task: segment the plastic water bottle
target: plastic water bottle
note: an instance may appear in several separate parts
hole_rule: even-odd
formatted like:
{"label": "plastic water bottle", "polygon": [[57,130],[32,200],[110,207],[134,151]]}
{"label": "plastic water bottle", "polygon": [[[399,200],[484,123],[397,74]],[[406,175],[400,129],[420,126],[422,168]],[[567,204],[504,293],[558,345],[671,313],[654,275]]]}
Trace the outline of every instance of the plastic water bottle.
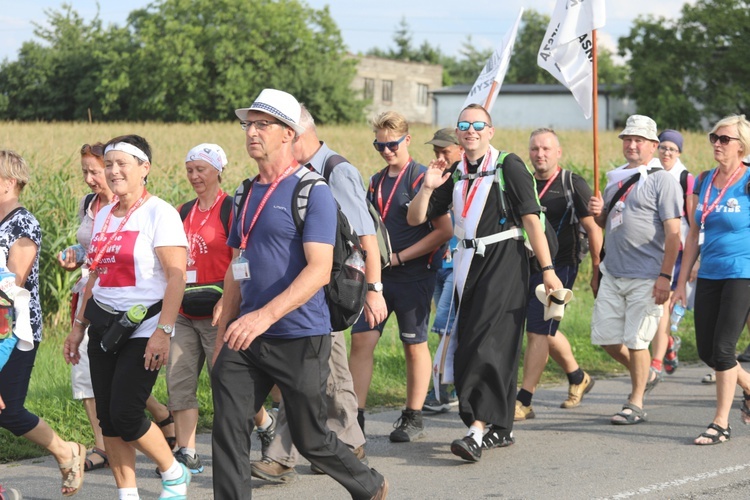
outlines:
{"label": "plastic water bottle", "polygon": [[[9,349],[8,356],[15,344],[12,336],[15,312],[11,301],[6,301],[5,298],[0,298],[0,337],[5,345],[5,349]],[[6,292],[12,287],[16,285],[15,280],[15,274],[6,268],[6,257],[4,251],[0,251],[0,290]]]}
{"label": "plastic water bottle", "polygon": [[16,277],[14,273],[7,269],[6,264],[6,256],[5,251],[0,251],[0,290],[7,293],[10,288],[16,285],[15,279]]}
{"label": "plastic water bottle", "polygon": [[361,272],[363,277],[365,272],[365,263],[363,255],[359,249],[355,248],[350,256],[348,256],[344,262],[344,266]]}
{"label": "plastic water bottle", "polygon": [[85,262],[86,258],[86,250],[80,243],[75,245],[71,246],[60,252],[60,257],[63,261],[65,259],[67,251],[72,249],[75,253],[75,258],[77,263],[81,263]]}
{"label": "plastic water bottle", "polygon": [[104,352],[112,351],[115,352],[132,334],[145,317],[147,313],[147,309],[144,305],[138,304],[133,306],[112,325],[107,330],[103,336],[101,342],[101,347]]}
{"label": "plastic water bottle", "polygon": [[685,307],[678,303],[674,305],[671,316],[671,331],[675,333],[678,329],[678,326],[683,317],[685,313]]}

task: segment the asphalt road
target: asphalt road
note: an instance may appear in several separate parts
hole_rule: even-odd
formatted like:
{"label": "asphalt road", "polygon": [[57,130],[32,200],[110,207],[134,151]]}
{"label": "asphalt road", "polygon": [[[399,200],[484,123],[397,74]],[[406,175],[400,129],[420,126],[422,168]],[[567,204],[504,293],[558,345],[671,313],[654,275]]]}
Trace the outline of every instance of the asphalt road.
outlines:
{"label": "asphalt road", "polygon": [[[568,411],[558,408],[566,396],[567,386],[544,387],[537,391],[533,404],[537,417],[515,425],[516,445],[486,452],[478,464],[465,463],[450,453],[449,442],[464,435],[465,429],[455,411],[427,417],[428,437],[415,443],[394,444],[389,442],[388,435],[400,412],[393,410],[368,415],[367,428],[369,441],[366,448],[370,464],[390,479],[392,499],[514,498],[697,498],[747,499],[750,494],[750,428],[743,425],[739,416],[740,390],[730,416],[733,435],[729,442],[713,446],[695,446],[691,442],[713,418],[716,386],[700,384],[700,380],[709,370],[704,366],[681,367],[655,388],[647,402],[648,422],[632,426],[614,426],[609,423],[610,416],[619,410],[630,390],[629,379],[622,377],[599,379],[580,407]],[[59,499],[59,474],[52,457],[0,465],[0,483],[22,490],[25,499]],[[258,480],[253,482],[253,496],[257,499],[281,498],[334,500],[348,498],[346,491],[327,476],[313,475],[306,462],[297,467],[299,479],[291,484],[277,485]],[[188,496],[195,499],[213,499],[210,434],[201,434],[199,438],[199,453],[206,467],[204,472],[193,477]],[[86,474],[83,489],[76,499],[116,499],[116,491],[111,472],[106,469]],[[160,493],[160,482],[154,473],[154,467],[144,456],[138,455],[138,482],[142,499],[157,499]],[[259,443],[253,439],[252,460],[259,459]]]}

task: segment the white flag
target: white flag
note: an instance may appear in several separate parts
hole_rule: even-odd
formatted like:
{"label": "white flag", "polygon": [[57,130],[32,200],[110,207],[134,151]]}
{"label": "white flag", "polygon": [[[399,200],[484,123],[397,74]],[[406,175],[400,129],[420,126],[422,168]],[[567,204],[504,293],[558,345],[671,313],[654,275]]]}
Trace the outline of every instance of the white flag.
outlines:
{"label": "white flag", "polygon": [[[524,8],[521,8],[517,19],[510,32],[506,33],[499,48],[492,55],[484,67],[478,78],[472,87],[464,103],[462,109],[471,104],[479,104],[485,107],[489,113],[493,106],[507,71],[518,28],[521,20]],[[493,82],[498,82],[494,89]],[[485,106],[488,100],[489,97],[489,103]]]}
{"label": "white flag", "polygon": [[557,0],[557,4],[538,54],[538,65],[546,70],[570,90],[583,111],[586,119],[590,118],[592,113],[592,73],[593,53],[592,30],[599,29],[605,25],[605,0]]}

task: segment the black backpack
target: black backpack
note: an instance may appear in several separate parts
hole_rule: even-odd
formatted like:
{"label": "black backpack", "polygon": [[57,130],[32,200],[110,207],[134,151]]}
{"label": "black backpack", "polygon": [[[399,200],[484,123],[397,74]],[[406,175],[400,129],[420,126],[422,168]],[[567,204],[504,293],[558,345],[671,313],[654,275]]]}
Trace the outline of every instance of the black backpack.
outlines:
{"label": "black backpack", "polygon": [[[332,331],[344,331],[355,323],[364,308],[367,285],[364,272],[365,254],[358,237],[337,203],[337,227],[330,281],[324,289],[329,309]],[[315,172],[302,168],[294,174],[299,180],[293,192],[292,215],[297,231],[302,235],[310,191],[316,184],[326,184],[325,179]],[[253,181],[247,178],[237,190],[234,197],[234,212],[236,217],[244,204]]]}
{"label": "black backpack", "polygon": [[[388,232],[385,224],[374,206],[367,197],[365,199],[370,217],[372,218],[375,229],[375,234],[377,239],[378,247],[380,254],[381,268],[385,269],[390,266],[391,260],[392,248]],[[336,154],[329,157],[324,164],[323,175],[326,182],[329,182],[330,177],[333,170],[337,165],[348,161],[341,155]]]}
{"label": "black backpack", "polygon": [[[228,195],[222,202],[220,210],[220,218],[226,235],[229,236],[231,220],[231,217],[233,213],[232,208],[232,200]],[[190,211],[197,201],[197,198],[194,199],[183,204],[180,208],[179,212],[182,222],[186,219],[190,212]]]}
{"label": "black backpack", "polygon": [[[572,172],[568,170],[562,169],[562,184],[567,203],[566,208],[566,212],[570,211],[570,224],[576,225],[576,255],[579,263],[583,261],[590,251],[590,247],[589,238],[585,228],[581,225],[575,210],[573,195],[575,191],[574,185],[572,179]],[[565,216],[564,214],[561,220],[560,225],[557,229],[558,236],[562,228],[562,222]]]}

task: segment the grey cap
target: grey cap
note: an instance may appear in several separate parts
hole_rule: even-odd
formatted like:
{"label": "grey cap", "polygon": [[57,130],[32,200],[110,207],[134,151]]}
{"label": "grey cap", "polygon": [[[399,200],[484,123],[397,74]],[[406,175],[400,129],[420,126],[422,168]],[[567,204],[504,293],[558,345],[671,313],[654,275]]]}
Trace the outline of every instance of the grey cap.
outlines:
{"label": "grey cap", "polygon": [[657,134],[657,129],[656,122],[648,116],[642,115],[631,115],[627,120],[625,129],[617,136],[620,138],[627,135],[639,136],[652,141],[659,142]]}
{"label": "grey cap", "polygon": [[436,132],[431,140],[424,144],[431,144],[440,147],[448,147],[452,145],[458,145],[459,143],[455,133],[455,130],[450,128],[443,128]]}

